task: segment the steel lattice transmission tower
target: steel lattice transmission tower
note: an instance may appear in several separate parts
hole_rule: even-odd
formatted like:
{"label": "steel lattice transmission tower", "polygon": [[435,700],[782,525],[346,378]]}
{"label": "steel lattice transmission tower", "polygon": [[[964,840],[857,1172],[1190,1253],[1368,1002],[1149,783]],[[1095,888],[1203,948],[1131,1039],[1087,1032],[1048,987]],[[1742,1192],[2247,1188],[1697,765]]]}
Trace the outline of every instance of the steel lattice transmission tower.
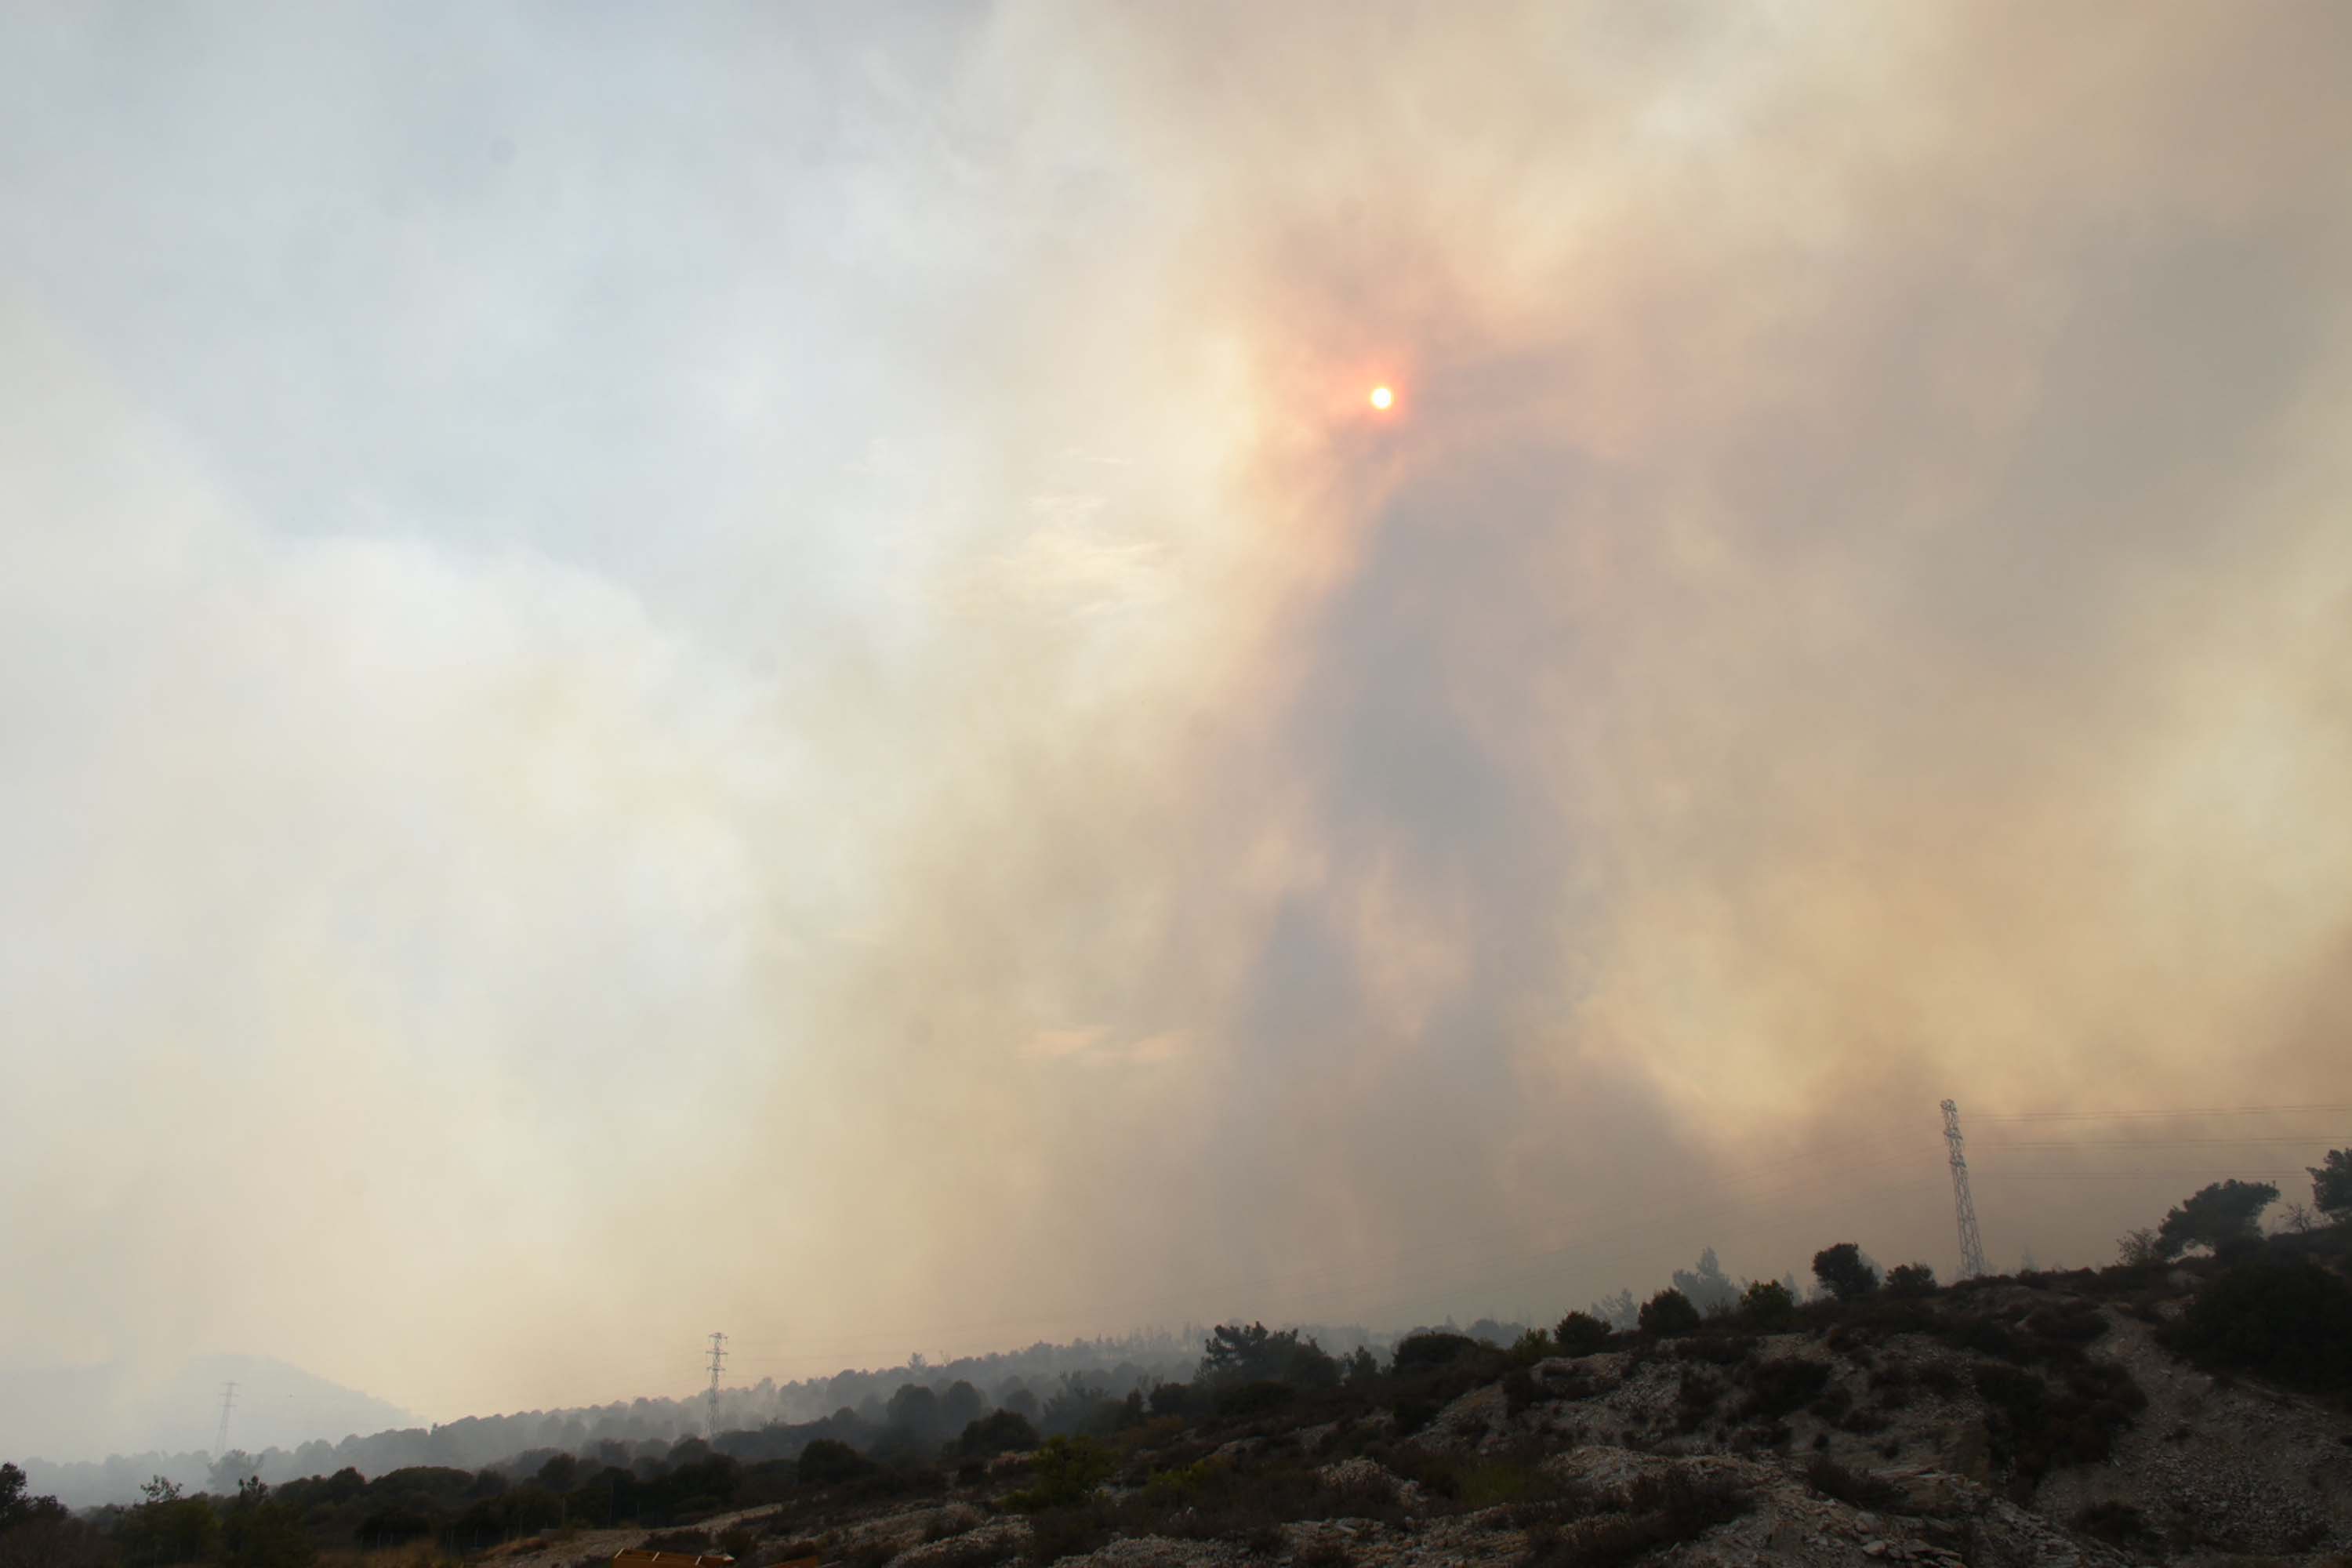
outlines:
{"label": "steel lattice transmission tower", "polygon": [[725,1346],[728,1336],[722,1332],[714,1331],[710,1336],[709,1364],[710,1380],[707,1398],[707,1434],[714,1439],[718,1433],[720,1371],[727,1353]]}
{"label": "steel lattice transmission tower", "polygon": [[222,1405],[212,1457],[216,1459],[226,1454],[226,1438],[237,1384],[234,1380],[224,1384],[222,1390]]}
{"label": "steel lattice transmission tower", "polygon": [[1952,1176],[1961,1260],[1961,1278],[1975,1278],[1988,1273],[1977,1216],[1971,1195],[1957,1103],[1948,1098],[1941,1102]]}

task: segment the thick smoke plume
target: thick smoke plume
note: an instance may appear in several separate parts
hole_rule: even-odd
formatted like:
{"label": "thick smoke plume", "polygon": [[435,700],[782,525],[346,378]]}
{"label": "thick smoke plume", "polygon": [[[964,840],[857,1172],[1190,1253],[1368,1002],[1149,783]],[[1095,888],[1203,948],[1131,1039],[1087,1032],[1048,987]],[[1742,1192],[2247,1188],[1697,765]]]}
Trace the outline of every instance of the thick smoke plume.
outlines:
{"label": "thick smoke plume", "polygon": [[[1717,1247],[1732,1272],[1776,1276],[1836,1238],[1952,1267],[1936,1100],[1981,1115],[2332,1101],[2352,1006],[2352,532],[2346,530],[2351,16],[2328,8],[1774,7],[1006,5],[968,24],[888,11],[821,39],[761,12],[692,37],[567,38],[579,82],[517,76],[535,40],[472,37],[443,97],[399,92],[333,121],[327,89],[400,25],[212,44],[353,165],[334,229],[299,216],[334,172],[247,128],[226,85],[189,86],[177,126],[278,197],[230,212],[226,186],[131,155],[163,123],[76,89],[162,68],[58,21],[28,109],[112,137],[80,227],[11,219],[0,462],[3,1000],[18,1048],[0,1189],[16,1253],[0,1303],[36,1360],[152,1360],[250,1347],[441,1415],[689,1386],[700,1335],[728,1326],[755,1376],[1233,1314],[1396,1324],[1487,1310],[1547,1318]],[[1979,1198],[1996,1260],[2095,1261],[2214,1161],[2300,1163],[2259,1148],[2140,1152],[2141,1179],[2037,1179],[1988,1120]],[[178,237],[196,327],[157,310],[131,261],[76,268],[76,246]],[[68,150],[44,141],[7,207],[65,210]],[[315,280],[294,304],[255,291],[268,264]]]}

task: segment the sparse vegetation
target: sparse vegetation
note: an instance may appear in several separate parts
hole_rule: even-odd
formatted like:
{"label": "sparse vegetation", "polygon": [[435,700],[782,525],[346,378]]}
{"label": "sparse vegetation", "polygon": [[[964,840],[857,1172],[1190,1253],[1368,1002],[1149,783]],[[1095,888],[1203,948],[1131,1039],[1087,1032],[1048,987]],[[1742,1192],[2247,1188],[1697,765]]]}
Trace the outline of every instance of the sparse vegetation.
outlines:
{"label": "sparse vegetation", "polygon": [[[2098,1348],[2126,1313],[2165,1305],[2166,1343],[2223,1373],[2242,1371],[2318,1390],[2346,1387],[2352,1300],[2324,1230],[2258,1243],[2232,1263],[2194,1258],[2180,1266],[2200,1283],[2183,1315],[2175,1271],[2124,1268],[1937,1287],[1925,1264],[1877,1273],[1853,1243],[1822,1250],[1828,1298],[1801,1305],[1781,1281],[1747,1284],[1730,1312],[1706,1317],[1676,1289],[1660,1291],[1634,1313],[1642,1338],[1622,1340],[1597,1312],[1569,1312],[1549,1332],[1487,1321],[1407,1334],[1383,1364],[1363,1351],[1335,1360],[1298,1331],[1222,1325],[1188,1383],[1066,1377],[1048,1400],[992,1408],[964,1379],[807,1426],[681,1441],[656,1454],[536,1454],[493,1471],[415,1467],[367,1480],[353,1469],[271,1488],[248,1476],[234,1500],[152,1482],[143,1502],[40,1543],[61,1568],[215,1561],[290,1565],[330,1545],[459,1556],[603,1521],[639,1521],[674,1548],[721,1547],[756,1562],[822,1529],[826,1560],[878,1565],[919,1534],[927,1561],[980,1568],[1023,1554],[1043,1563],[1142,1533],[1217,1540],[1245,1553],[1340,1562],[1353,1552],[1344,1533],[1297,1528],[1338,1520],[1403,1524],[1442,1516],[1503,1515],[1527,1533],[1529,1563],[1619,1563],[1736,1517],[1736,1496],[1678,1458],[1640,1487],[1611,1492],[1560,1479],[1549,1461],[1562,1444],[1599,1441],[1669,1457],[1708,1447],[1748,1456],[1801,1446],[1812,1491],[1854,1509],[1895,1510],[1900,1489],[1853,1462],[1855,1438],[1887,1460],[1918,1441],[1920,1420],[1982,1415],[1996,1476],[2022,1501],[2055,1469],[2103,1461],[2146,1402],[2128,1373]],[[2158,1549],[2147,1519],[2121,1504],[2067,1516],[2075,1529],[2137,1552]],[[1653,1392],[1665,1370],[1664,1410],[1585,1422],[1562,1411],[1633,1384]],[[782,1501],[787,1510],[765,1539],[695,1523],[753,1501]],[[1538,1364],[1553,1350],[1591,1355],[1613,1346],[1625,1352],[1622,1376]],[[926,1511],[894,1536],[840,1525],[895,1510]],[[1480,1390],[1494,1394],[1438,1430],[1437,1413]],[[1504,1445],[1480,1436],[1478,1422],[1503,1422]]]}
{"label": "sparse vegetation", "polygon": [[2009,1467],[2019,1495],[2028,1497],[2048,1470],[2063,1465],[2097,1463],[2108,1458],[2116,1433],[2146,1405],[2146,1396],[2126,1370],[2113,1363],[2083,1362],[2066,1366],[2055,1389],[2036,1372],[1996,1362],[1979,1362],[1972,1371],[1974,1385],[1986,1403],[1996,1459]]}
{"label": "sparse vegetation", "polygon": [[1752,1500],[1732,1483],[1672,1471],[1658,1476],[1645,1477],[1582,1518],[1545,1531],[1530,1543],[1528,1568],[1615,1568],[1648,1552],[1686,1542],[1748,1511]]}

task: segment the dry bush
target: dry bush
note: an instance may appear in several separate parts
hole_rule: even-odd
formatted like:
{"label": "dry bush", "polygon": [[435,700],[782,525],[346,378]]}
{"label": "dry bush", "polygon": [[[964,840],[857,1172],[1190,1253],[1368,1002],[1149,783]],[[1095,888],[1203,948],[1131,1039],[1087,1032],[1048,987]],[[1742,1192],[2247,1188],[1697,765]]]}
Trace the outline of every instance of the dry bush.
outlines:
{"label": "dry bush", "polygon": [[1685,1434],[1696,1431],[1719,1405],[1726,1389],[1723,1380],[1700,1367],[1686,1367],[1682,1373],[1676,1398],[1676,1428]]}
{"label": "dry bush", "polygon": [[1749,1360],[1756,1354],[1759,1341],[1750,1334],[1706,1331],[1675,1344],[1671,1352],[1675,1360],[1685,1362],[1697,1361],[1718,1366],[1736,1365]]}
{"label": "dry bush", "polygon": [[1819,1396],[1830,1380],[1831,1369],[1827,1363],[1799,1357],[1757,1362],[1744,1369],[1742,1380],[1749,1390],[1733,1412],[1739,1421],[1774,1420],[1793,1413]]}
{"label": "dry bush", "polygon": [[1020,1555],[1022,1548],[1017,1539],[1001,1536],[989,1539],[962,1538],[945,1552],[926,1555],[924,1568],[993,1568]]}
{"label": "dry bush", "polygon": [[1696,1476],[1679,1469],[1642,1479],[1612,1500],[1610,1510],[1556,1527],[1540,1527],[1531,1534],[1527,1568],[1615,1568],[1650,1552],[1694,1540],[1707,1530],[1745,1514],[1753,1504],[1748,1495],[1727,1479]]}
{"label": "dry bush", "polygon": [[1342,1542],[1331,1539],[1322,1539],[1305,1546],[1291,1559],[1296,1568],[1353,1568],[1354,1557]]}
{"label": "dry bush", "polygon": [[1867,1472],[1854,1472],[1835,1462],[1825,1453],[1816,1453],[1809,1462],[1805,1472],[1808,1484],[1819,1494],[1866,1510],[1884,1509],[1900,1500],[1904,1495],[1899,1489]]}
{"label": "dry bush", "polygon": [[2161,1545],[2161,1536],[2137,1507],[2128,1503],[2112,1500],[2091,1504],[2078,1511],[2072,1521],[2075,1530],[2120,1548],[2144,1550]]}
{"label": "dry bush", "polygon": [[1965,1382],[1958,1370],[1942,1362],[1929,1362],[1918,1367],[1915,1374],[1916,1383],[1933,1394],[1948,1396],[1958,1394]]}
{"label": "dry bush", "polygon": [[2048,1470],[2068,1465],[2097,1463],[2109,1458],[2115,1435],[2146,1407],[2146,1395],[2124,1367],[2086,1361],[2063,1368],[2062,1386],[2054,1390],[2037,1373],[1995,1362],[1978,1363],[1972,1373],[1977,1390],[1986,1402],[1995,1458],[2010,1466],[2021,1494],[2027,1497]]}

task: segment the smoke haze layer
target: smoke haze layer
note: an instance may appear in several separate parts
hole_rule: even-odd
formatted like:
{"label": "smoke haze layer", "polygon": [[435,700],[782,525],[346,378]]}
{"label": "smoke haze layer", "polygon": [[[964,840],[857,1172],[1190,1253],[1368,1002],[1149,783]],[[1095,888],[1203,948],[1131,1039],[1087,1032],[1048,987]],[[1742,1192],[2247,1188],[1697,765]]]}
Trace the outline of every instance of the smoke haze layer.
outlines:
{"label": "smoke haze layer", "polygon": [[[709,1328],[734,1333],[747,1378],[1229,1314],[1393,1323],[1493,1310],[1541,1319],[1718,1247],[1734,1273],[1779,1275],[1833,1239],[1953,1266],[1936,1100],[1980,1115],[2336,1102],[2352,997],[2352,531],[2346,530],[2351,19],[2335,9],[1839,7],[1197,5],[1165,12],[1012,3],[985,10],[541,17],[26,12],[0,58],[0,996],[12,1042],[0,1158],[15,1361],[171,1369],[201,1352],[265,1352],[436,1417],[686,1387]],[[2324,1130],[2306,1118],[2225,1123],[2313,1146],[2125,1149],[2046,1164],[1979,1129],[1979,1203],[1995,1260],[2092,1261],[2201,1179],[2309,1163]],[[61,1424],[26,1411],[0,1443],[37,1451]]]}

